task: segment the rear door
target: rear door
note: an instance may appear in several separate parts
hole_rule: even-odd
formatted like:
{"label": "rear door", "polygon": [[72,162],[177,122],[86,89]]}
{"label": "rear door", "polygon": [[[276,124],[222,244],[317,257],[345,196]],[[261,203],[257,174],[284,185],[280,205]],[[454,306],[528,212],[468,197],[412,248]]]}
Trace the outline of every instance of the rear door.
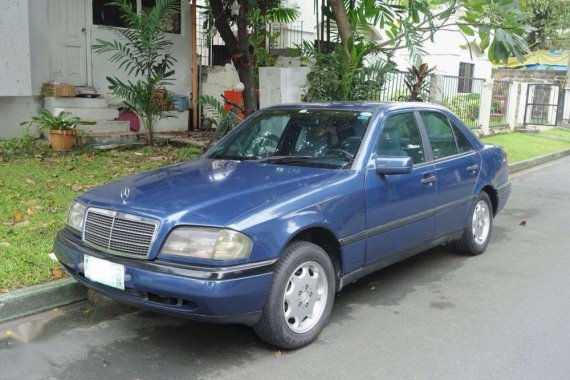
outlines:
{"label": "rear door", "polygon": [[474,190],[481,166],[481,157],[458,127],[453,125],[444,113],[436,111],[423,111],[418,114],[427,134],[433,157],[437,180],[437,208],[435,234],[435,238],[457,231],[464,227],[471,204]]}
{"label": "rear door", "polygon": [[378,156],[411,156],[414,166],[411,173],[395,175],[379,175],[373,167],[367,169],[365,186],[366,196],[366,226],[367,230],[366,261],[367,265],[427,242],[433,238],[435,223],[435,216],[432,211],[435,206],[436,196],[435,167],[427,162],[425,141],[422,137],[414,112],[400,112],[387,117],[371,158],[374,159]]}

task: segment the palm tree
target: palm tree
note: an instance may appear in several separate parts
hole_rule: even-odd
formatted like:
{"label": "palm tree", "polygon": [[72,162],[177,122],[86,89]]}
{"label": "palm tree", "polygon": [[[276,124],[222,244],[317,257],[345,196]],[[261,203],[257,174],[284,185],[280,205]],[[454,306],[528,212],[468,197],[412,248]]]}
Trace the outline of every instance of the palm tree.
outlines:
{"label": "palm tree", "polygon": [[180,12],[180,0],[155,0],[155,6],[148,12],[137,13],[130,0],[112,0],[107,4],[121,9],[121,17],[127,28],[109,28],[118,38],[118,40],[108,41],[98,39],[94,49],[99,54],[111,54],[110,61],[118,64],[119,68],[124,70],[128,76],[136,79],[124,81],[116,77],[106,77],[110,84],[109,88],[113,94],[122,100],[125,106],[138,114],[142,119],[149,144],[154,145],[154,127],[159,120],[173,115],[165,108],[166,94],[164,87],[172,84],[175,71],[172,67],[177,60],[171,55],[172,42],[163,31],[164,24],[174,15]]}

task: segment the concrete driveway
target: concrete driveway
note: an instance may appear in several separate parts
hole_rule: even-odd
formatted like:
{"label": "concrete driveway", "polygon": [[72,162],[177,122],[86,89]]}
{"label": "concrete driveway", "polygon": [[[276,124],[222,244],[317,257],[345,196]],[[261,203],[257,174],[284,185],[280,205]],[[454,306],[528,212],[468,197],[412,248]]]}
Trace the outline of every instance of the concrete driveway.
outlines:
{"label": "concrete driveway", "polygon": [[[472,258],[457,256],[445,247],[432,250],[374,274],[346,288],[337,296],[331,321],[315,343],[297,351],[281,352],[260,342],[248,327],[206,325],[135,310],[111,304],[94,309],[84,303],[43,314],[30,319],[47,321],[43,338],[32,344],[22,345],[0,339],[0,378],[17,379],[172,379],[176,378],[269,379],[334,379],[338,378],[421,379],[570,379],[570,234],[570,157],[514,176],[512,197],[506,209],[496,218],[492,241],[486,253]],[[17,321],[0,327],[1,332],[23,321]]]}

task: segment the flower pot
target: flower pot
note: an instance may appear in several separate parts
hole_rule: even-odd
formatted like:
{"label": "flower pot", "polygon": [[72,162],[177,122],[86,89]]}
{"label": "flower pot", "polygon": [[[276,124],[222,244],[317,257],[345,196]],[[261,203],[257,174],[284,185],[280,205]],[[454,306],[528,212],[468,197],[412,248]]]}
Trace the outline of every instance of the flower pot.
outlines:
{"label": "flower pot", "polygon": [[75,138],[75,130],[49,130],[49,139],[51,147],[56,151],[68,151],[73,147]]}

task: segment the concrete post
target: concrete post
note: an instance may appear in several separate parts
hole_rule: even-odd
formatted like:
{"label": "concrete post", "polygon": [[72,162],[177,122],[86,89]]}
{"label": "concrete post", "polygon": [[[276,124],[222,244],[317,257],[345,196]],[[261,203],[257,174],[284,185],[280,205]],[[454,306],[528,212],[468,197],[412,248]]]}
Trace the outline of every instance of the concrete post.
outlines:
{"label": "concrete post", "polygon": [[260,67],[259,72],[260,102],[260,108],[265,108],[273,105],[287,103],[293,103],[300,102],[304,88],[307,84],[307,76],[309,72],[309,67]]}
{"label": "concrete post", "polygon": [[481,129],[483,135],[490,135],[490,122],[492,103],[493,83],[493,79],[487,79],[483,85],[480,101],[479,118],[479,126]]}
{"label": "concrete post", "polygon": [[525,116],[526,106],[528,87],[528,83],[521,83],[520,86],[520,91],[519,102],[518,111],[516,117],[516,124],[519,125],[524,125],[525,121],[524,118]]}
{"label": "concrete post", "polygon": [[443,75],[436,74],[432,74],[430,78],[429,100],[430,102],[439,104],[443,103],[444,97],[444,79],[445,79]]}
{"label": "concrete post", "polygon": [[514,131],[516,122],[517,109],[520,84],[519,82],[511,82],[509,85],[509,90],[508,95],[509,93],[508,101],[506,105],[507,109],[506,108],[507,121],[510,131]]}

